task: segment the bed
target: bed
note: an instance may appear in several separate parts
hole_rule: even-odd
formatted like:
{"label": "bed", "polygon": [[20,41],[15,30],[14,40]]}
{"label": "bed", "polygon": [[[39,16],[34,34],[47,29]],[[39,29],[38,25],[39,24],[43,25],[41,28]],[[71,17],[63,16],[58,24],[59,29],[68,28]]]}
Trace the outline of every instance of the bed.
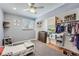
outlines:
{"label": "bed", "polygon": [[[30,57],[31,56],[65,56],[65,55],[54,49],[50,48],[44,43],[41,42],[37,40],[32,40],[32,41],[27,43],[26,41],[24,44],[16,44],[12,46],[5,46],[5,47],[2,54],[0,55],[5,56],[24,56],[28,55],[28,53]],[[29,54],[30,53],[33,52],[32,54]],[[30,47],[31,47],[31,48],[30,49]]]}
{"label": "bed", "polygon": [[10,46],[5,46],[5,47],[1,55],[4,56],[21,56],[19,55],[23,56],[28,54],[29,53],[33,52],[34,50],[34,44],[31,42],[25,42],[23,43]]}

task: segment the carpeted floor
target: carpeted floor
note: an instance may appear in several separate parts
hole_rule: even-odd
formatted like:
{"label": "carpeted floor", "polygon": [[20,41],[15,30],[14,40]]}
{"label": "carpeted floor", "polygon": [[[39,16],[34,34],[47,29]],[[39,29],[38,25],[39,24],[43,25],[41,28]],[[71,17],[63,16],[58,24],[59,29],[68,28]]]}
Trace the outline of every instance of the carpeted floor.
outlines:
{"label": "carpeted floor", "polygon": [[32,41],[35,45],[35,49],[34,53],[29,54],[29,56],[65,56],[65,55],[58,51],[54,49],[48,47],[46,44],[39,41]]}

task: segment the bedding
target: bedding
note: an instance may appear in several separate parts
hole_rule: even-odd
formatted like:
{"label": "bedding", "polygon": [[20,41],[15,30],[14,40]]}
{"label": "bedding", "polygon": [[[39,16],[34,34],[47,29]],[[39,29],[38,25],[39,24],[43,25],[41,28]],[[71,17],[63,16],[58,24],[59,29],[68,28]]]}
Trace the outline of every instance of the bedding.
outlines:
{"label": "bedding", "polygon": [[0,55],[1,55],[4,49],[4,47],[0,47]]}
{"label": "bedding", "polygon": [[5,46],[4,50],[2,54],[3,55],[18,55],[26,51],[26,47],[25,49],[24,44],[20,44],[22,45],[12,46]]}
{"label": "bedding", "polygon": [[33,52],[33,51],[32,47],[29,51],[26,47],[32,46],[30,45],[34,45],[30,43],[33,43],[31,42],[25,42],[25,43],[17,45],[13,46],[15,45],[11,46],[5,46],[5,47],[2,54],[0,55],[7,56],[17,56],[25,54],[32,52]]}

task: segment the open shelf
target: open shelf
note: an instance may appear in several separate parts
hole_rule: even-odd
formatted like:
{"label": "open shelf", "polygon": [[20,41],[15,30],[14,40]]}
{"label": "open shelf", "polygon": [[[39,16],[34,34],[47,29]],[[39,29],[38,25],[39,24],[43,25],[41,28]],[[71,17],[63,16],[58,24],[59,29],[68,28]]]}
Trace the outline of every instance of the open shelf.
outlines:
{"label": "open shelf", "polygon": [[4,21],[3,24],[4,29],[6,28],[10,28],[9,27],[10,22]]}

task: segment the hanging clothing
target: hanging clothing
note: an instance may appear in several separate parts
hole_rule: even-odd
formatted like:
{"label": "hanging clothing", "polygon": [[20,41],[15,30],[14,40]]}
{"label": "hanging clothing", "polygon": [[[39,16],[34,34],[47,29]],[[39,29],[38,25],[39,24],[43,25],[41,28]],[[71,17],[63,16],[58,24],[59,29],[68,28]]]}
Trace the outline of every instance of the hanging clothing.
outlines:
{"label": "hanging clothing", "polygon": [[73,34],[70,41],[73,42],[74,42],[75,37],[74,36]]}
{"label": "hanging clothing", "polygon": [[73,25],[71,35],[72,35],[71,40],[71,42],[74,42],[75,38],[75,27]]}
{"label": "hanging clothing", "polygon": [[[72,24],[72,29],[71,36],[72,34],[71,41],[72,42],[76,41],[75,40],[75,33],[76,35],[75,24],[77,23],[72,23],[71,26]],[[74,44],[75,46],[75,43]]]}
{"label": "hanging clothing", "polygon": [[60,33],[61,31],[61,26],[58,24],[56,27],[56,33]]}
{"label": "hanging clothing", "polygon": [[76,33],[73,38],[73,43],[76,47],[77,43],[77,38]]}
{"label": "hanging clothing", "polygon": [[78,50],[79,50],[79,23],[76,23],[75,28],[75,36],[74,43]]}
{"label": "hanging clothing", "polygon": [[78,35],[79,33],[79,23],[76,23],[75,30]]}
{"label": "hanging clothing", "polygon": [[68,24],[68,28],[67,29],[68,33],[71,33],[72,32],[72,28],[71,24]]}
{"label": "hanging clothing", "polygon": [[71,34],[75,34],[75,27],[72,27],[72,31]]}
{"label": "hanging clothing", "polygon": [[[72,36],[71,42],[73,42],[73,43],[77,48],[79,51],[79,24],[77,22],[76,24],[72,26],[71,31],[72,29],[72,34],[71,32]],[[68,25],[69,27],[71,26],[69,25]],[[69,28],[69,30],[70,30],[70,29]]]}
{"label": "hanging clothing", "polygon": [[76,34],[76,38],[74,42],[76,43],[76,46],[79,51],[79,34]]}
{"label": "hanging clothing", "polygon": [[65,27],[63,26],[61,26],[61,32],[64,32],[65,31]]}
{"label": "hanging clothing", "polygon": [[65,27],[60,25],[59,23],[56,27],[56,33],[59,33],[64,32],[65,28]]}

